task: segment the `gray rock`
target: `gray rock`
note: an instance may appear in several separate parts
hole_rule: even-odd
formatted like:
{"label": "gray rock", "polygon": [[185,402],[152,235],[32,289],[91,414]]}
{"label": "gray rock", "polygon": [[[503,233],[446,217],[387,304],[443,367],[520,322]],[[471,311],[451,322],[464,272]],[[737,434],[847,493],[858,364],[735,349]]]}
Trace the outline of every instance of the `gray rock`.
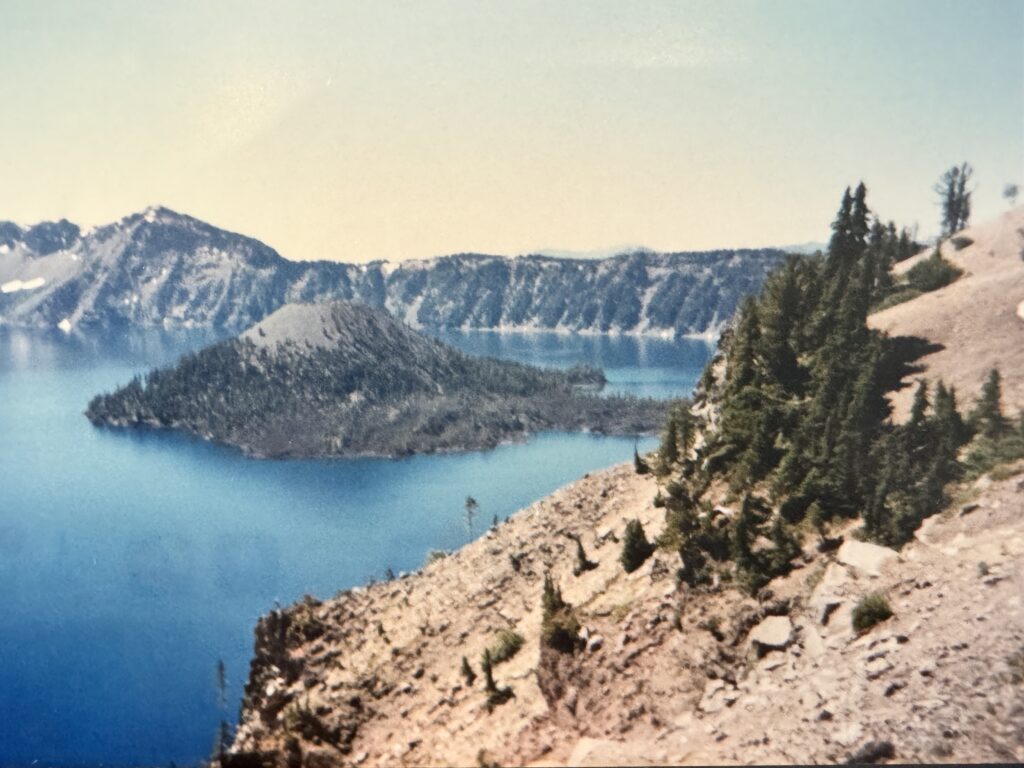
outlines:
{"label": "gray rock", "polygon": [[768,654],[759,667],[765,671],[770,671],[778,668],[786,663],[786,657],[782,654],[777,652],[773,652]]}
{"label": "gray rock", "polygon": [[891,549],[874,544],[852,540],[846,540],[837,552],[837,558],[840,562],[853,568],[862,573],[872,576],[878,576],[886,564],[899,559],[898,553]]}
{"label": "gray rock", "polygon": [[825,646],[821,636],[815,628],[808,626],[803,629],[802,638],[804,649],[810,658],[815,659],[819,658],[825,651]]}
{"label": "gray rock", "polygon": [[849,572],[841,565],[837,563],[830,563],[812,593],[808,601],[808,607],[817,624],[827,625],[833,613],[843,602],[843,597],[850,579]]}
{"label": "gray rock", "polygon": [[832,736],[832,740],[843,746],[849,747],[859,741],[863,734],[863,728],[859,723],[853,722],[840,729]]}
{"label": "gray rock", "polygon": [[788,617],[782,616],[769,616],[759,623],[750,633],[748,637],[752,646],[762,655],[771,650],[782,650],[786,648],[793,642],[794,632],[792,623]]}
{"label": "gray rock", "polygon": [[884,656],[880,656],[869,661],[865,667],[865,674],[868,680],[875,680],[882,676],[894,667]]}

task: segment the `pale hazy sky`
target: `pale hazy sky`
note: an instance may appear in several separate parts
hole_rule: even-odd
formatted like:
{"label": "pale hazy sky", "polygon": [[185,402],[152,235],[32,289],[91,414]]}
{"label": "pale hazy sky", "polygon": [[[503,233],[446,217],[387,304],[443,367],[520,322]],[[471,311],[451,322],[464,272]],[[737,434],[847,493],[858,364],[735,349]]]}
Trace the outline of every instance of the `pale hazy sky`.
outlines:
{"label": "pale hazy sky", "polygon": [[289,258],[398,259],[464,251],[516,254],[542,248],[586,250],[626,244],[675,249],[783,244],[825,238],[843,186],[864,177],[874,209],[931,235],[938,213],[931,187],[942,170],[964,159],[976,166],[976,219],[1003,210],[1003,184],[1024,181],[1024,1],[838,2],[428,2],[189,2],[0,0],[0,218],[26,223],[63,217],[85,224],[105,223],[157,203],[264,240]]}

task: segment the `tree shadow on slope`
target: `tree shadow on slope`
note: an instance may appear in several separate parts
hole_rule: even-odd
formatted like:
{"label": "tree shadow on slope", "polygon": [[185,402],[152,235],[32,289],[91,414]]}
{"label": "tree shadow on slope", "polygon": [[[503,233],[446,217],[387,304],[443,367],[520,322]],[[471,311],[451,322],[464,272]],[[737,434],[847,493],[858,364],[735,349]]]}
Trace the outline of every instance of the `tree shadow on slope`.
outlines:
{"label": "tree shadow on slope", "polygon": [[911,376],[921,373],[926,369],[926,365],[918,361],[925,357],[943,350],[944,346],[919,336],[895,336],[886,338],[885,347],[885,360],[880,372],[883,391],[896,391],[911,386],[912,382],[908,380]]}

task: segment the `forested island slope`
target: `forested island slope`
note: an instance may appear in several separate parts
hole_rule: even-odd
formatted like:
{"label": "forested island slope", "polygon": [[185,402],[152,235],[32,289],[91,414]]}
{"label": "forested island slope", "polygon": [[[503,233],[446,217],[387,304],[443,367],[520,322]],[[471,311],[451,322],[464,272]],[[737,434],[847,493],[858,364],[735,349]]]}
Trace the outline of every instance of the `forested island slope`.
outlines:
{"label": "forested island slope", "polygon": [[621,396],[603,397],[596,393],[606,382],[600,369],[577,367],[564,372],[493,359],[473,357],[418,332],[380,310],[344,301],[325,304],[287,305],[239,337],[185,356],[175,366],[150,372],[113,393],[95,397],[85,413],[94,424],[120,427],[141,426],[178,429],[221,443],[235,446],[256,457],[290,457],[388,455],[487,448],[543,430],[587,430],[611,434],[645,434],[657,429],[667,410],[665,402]]}
{"label": "forested island slope", "polygon": [[[657,453],[585,478],[522,511],[458,552],[431,559],[420,572],[272,612],[260,621],[240,727],[221,759],[227,766],[506,764],[553,765],[1014,761],[1024,759],[1024,552],[1024,423],[1019,400],[1003,401],[997,370],[974,382],[974,408],[962,409],[952,388],[928,376],[920,356],[936,352],[927,337],[888,336],[867,326],[871,309],[904,298],[908,311],[938,286],[964,278],[940,256],[912,275],[907,252],[873,219],[862,187],[843,196],[827,260],[792,259],[772,276],[761,295],[745,304],[695,393],[693,406],[672,409]],[[913,405],[906,419],[894,419],[887,398],[913,379]],[[1003,311],[981,303],[978,314]]]}

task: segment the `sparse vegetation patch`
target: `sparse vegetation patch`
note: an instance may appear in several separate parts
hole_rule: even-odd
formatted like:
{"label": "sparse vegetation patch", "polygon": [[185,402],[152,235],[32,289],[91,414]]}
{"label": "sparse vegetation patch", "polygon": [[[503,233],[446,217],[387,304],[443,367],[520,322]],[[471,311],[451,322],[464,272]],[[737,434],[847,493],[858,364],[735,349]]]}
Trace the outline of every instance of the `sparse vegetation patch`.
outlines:
{"label": "sparse vegetation patch", "polygon": [[580,624],[571,605],[564,601],[560,590],[548,574],[546,575],[542,595],[542,627],[541,634],[543,644],[563,653],[574,653],[577,647]]}
{"label": "sparse vegetation patch", "polygon": [[505,662],[515,656],[521,649],[525,642],[525,638],[520,634],[512,630],[506,629],[501,629],[497,634],[497,638],[495,643],[489,650],[491,661],[495,665]]}
{"label": "sparse vegetation patch", "polygon": [[867,596],[860,600],[853,610],[851,620],[853,629],[859,633],[866,632],[874,626],[892,616],[893,612],[887,598],[883,594],[876,593]]}

